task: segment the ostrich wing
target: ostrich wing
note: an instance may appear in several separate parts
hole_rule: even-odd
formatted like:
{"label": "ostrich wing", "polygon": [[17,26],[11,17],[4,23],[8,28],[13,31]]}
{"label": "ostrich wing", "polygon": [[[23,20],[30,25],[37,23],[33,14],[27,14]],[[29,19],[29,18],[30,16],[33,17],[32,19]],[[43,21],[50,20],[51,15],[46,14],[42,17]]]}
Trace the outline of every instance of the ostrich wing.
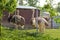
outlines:
{"label": "ostrich wing", "polygon": [[48,25],[49,25],[47,21],[43,18],[41,19]]}

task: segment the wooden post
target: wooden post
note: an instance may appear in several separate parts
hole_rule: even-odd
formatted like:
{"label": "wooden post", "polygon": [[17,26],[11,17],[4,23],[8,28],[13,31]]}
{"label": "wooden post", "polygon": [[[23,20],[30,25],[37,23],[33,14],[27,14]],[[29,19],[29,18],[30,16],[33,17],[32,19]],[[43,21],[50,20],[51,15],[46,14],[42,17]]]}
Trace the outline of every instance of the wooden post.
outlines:
{"label": "wooden post", "polygon": [[34,18],[34,16],[35,10],[33,8],[32,12],[33,10],[32,18]]}

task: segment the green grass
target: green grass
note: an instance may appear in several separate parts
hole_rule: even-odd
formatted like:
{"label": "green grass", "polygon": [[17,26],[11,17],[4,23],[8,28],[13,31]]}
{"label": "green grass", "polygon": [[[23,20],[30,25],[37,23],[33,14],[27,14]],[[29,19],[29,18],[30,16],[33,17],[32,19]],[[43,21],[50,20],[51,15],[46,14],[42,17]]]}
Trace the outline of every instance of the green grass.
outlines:
{"label": "green grass", "polygon": [[0,38],[2,40],[60,40],[60,29],[46,29],[45,33],[44,34],[40,33],[37,33],[36,29],[26,30],[18,30],[12,29],[8,29],[4,27],[1,27]]}
{"label": "green grass", "polygon": [[54,38],[60,38],[60,29],[46,29],[46,32],[45,33],[50,35]]}

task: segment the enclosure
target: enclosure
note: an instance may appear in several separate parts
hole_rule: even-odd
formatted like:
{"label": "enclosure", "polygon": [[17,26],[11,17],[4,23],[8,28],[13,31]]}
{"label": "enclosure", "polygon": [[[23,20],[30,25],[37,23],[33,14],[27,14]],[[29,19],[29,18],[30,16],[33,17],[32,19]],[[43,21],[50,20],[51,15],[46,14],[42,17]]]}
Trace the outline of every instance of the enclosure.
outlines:
{"label": "enclosure", "polygon": [[[29,6],[17,6],[16,9],[17,10],[19,10],[19,15],[20,15],[25,18],[25,28],[32,28],[31,23],[30,22],[32,17],[33,11],[34,10],[35,10],[34,15],[34,17],[39,16],[40,16],[40,10],[37,9],[37,8]],[[8,17],[9,13],[7,11],[3,11],[5,12],[2,14],[4,14],[2,20],[2,24],[9,27],[9,26],[13,26],[14,25],[10,25],[9,22],[7,22]],[[13,15],[12,16],[16,13],[16,11],[12,14],[9,15]],[[37,14],[39,15],[36,15]]]}

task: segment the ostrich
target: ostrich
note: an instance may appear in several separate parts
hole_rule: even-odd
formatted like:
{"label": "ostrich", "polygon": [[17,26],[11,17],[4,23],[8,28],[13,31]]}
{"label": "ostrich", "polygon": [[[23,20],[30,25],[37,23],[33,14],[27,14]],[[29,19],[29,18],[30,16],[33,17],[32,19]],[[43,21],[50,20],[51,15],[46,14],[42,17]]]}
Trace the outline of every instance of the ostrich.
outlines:
{"label": "ostrich", "polygon": [[46,24],[48,27],[49,23],[43,18],[41,17],[37,17],[39,18],[32,18],[31,23],[34,28],[36,28],[36,19],[38,20],[38,27],[40,32],[43,32],[45,29]]}
{"label": "ostrich", "polygon": [[15,26],[16,24],[16,29],[17,29],[19,25],[23,30],[24,28],[25,22],[25,18],[19,15],[19,10],[17,10],[17,13],[15,15],[8,17],[8,22],[10,22],[14,24]]}
{"label": "ostrich", "polygon": [[35,28],[36,28],[36,18],[38,21],[38,27],[40,32],[44,32],[45,30],[45,26],[47,25],[48,27],[49,23],[48,22],[45,18],[41,17],[36,17],[35,19],[34,14],[34,9],[33,12],[31,21],[31,25]]}

